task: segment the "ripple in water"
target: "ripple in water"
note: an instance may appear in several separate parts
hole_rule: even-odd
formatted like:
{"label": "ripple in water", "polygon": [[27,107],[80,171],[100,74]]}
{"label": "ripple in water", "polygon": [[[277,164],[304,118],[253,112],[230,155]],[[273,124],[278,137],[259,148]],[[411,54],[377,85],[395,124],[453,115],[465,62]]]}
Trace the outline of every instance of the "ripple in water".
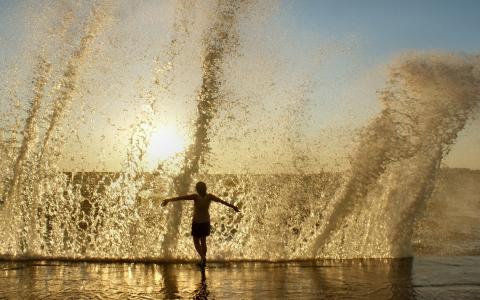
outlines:
{"label": "ripple in water", "polygon": [[[118,133],[112,139],[125,139],[124,147],[111,150],[125,153],[121,171],[105,172],[102,155],[96,172],[79,169],[64,171],[62,159],[82,149],[84,143],[96,143],[108,148],[112,137],[92,138],[97,130],[85,123],[99,124],[106,121],[100,107],[89,107],[87,116],[77,114],[89,105],[85,99],[98,77],[88,82],[87,75],[93,73],[108,81],[109,77],[96,65],[109,58],[93,59],[109,39],[110,28],[120,25],[115,17],[117,8],[111,3],[73,5],[57,4],[44,14],[54,20],[50,25],[48,40],[64,46],[56,52],[45,43],[33,62],[24,61],[34,69],[31,83],[11,84],[7,116],[2,123],[0,142],[2,157],[0,224],[0,253],[3,257],[18,258],[32,257],[107,260],[190,260],[194,254],[189,236],[190,214],[187,206],[177,205],[160,210],[158,198],[188,192],[196,180],[208,181],[210,190],[228,200],[233,200],[242,209],[242,214],[228,215],[220,208],[212,208],[214,233],[210,240],[209,256],[214,260],[266,260],[273,261],[333,258],[403,257],[412,255],[411,244],[415,219],[432,195],[441,162],[469,118],[473,116],[480,100],[480,57],[471,55],[435,54],[412,54],[403,56],[392,62],[386,86],[378,94],[383,109],[359,133],[357,146],[352,155],[349,171],[326,171],[310,174],[293,167],[291,174],[213,174],[208,172],[212,152],[212,140],[222,131],[217,128],[230,110],[248,112],[253,102],[239,96],[244,92],[226,81],[235,73],[234,62],[241,57],[242,27],[248,19],[265,13],[266,5],[256,1],[231,1],[192,3],[188,1],[178,1],[169,39],[152,66],[151,79],[135,101],[135,108],[127,109],[122,117],[131,121],[128,130],[107,122],[118,132],[127,131],[129,136]],[[146,168],[144,162],[156,124],[163,122],[160,116],[164,107],[182,97],[173,91],[186,82],[191,92],[187,101],[174,103],[180,111],[185,103],[192,117],[187,128],[192,140],[184,152],[158,163],[152,172]],[[237,120],[233,116],[223,128],[231,128],[226,138],[234,138],[245,129],[234,125],[260,127],[245,116]],[[301,122],[304,90],[299,88],[295,104],[284,112],[292,122]],[[248,141],[253,144],[274,143],[279,136],[267,132],[265,139]],[[185,74],[185,65],[197,65],[196,72]],[[287,133],[288,140],[299,138],[293,129]],[[73,138],[77,148],[68,147]]]}

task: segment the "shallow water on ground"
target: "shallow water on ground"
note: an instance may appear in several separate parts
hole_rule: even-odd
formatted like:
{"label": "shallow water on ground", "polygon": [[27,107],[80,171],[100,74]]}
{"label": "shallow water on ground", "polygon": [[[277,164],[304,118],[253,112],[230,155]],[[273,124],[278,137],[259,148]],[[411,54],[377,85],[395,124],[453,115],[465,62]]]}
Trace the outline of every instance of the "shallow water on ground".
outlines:
{"label": "shallow water on ground", "polygon": [[0,262],[0,299],[181,299],[185,298],[204,299],[480,299],[480,257],[418,257],[413,259],[324,261],[276,263],[254,262],[210,262],[204,273],[193,263],[171,264],[141,263],[107,263],[42,261]]}

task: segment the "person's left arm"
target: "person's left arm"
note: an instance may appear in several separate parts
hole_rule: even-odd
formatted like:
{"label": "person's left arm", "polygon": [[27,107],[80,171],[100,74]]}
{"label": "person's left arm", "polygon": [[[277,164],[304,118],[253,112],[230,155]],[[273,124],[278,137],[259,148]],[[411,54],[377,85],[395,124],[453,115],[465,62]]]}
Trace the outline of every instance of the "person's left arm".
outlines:
{"label": "person's left arm", "polygon": [[220,203],[229,207],[233,209],[237,212],[239,212],[240,211],[238,207],[223,200],[214,195],[210,194],[210,196],[213,202],[214,201]]}

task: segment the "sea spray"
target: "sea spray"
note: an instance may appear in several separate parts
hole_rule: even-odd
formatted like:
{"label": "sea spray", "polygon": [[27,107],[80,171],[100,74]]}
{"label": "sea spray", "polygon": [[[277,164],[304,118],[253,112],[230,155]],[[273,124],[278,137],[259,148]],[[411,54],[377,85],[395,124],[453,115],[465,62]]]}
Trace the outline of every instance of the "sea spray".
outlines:
{"label": "sea spray", "polygon": [[379,116],[370,122],[361,133],[358,146],[351,162],[350,178],[340,194],[328,207],[328,216],[323,220],[324,225],[312,248],[318,257],[398,257],[411,255],[411,239],[414,219],[432,193],[441,161],[455,141],[458,133],[475,111],[480,101],[480,61],[478,56],[444,55],[437,54],[423,55],[418,54],[404,57],[391,68],[389,80],[385,89],[378,94],[384,107]]}
{"label": "sea spray", "polygon": [[[102,22],[105,16],[104,11],[99,7],[94,6],[92,10],[91,19],[77,49],[73,53],[59,82],[53,93],[55,98],[53,110],[48,118],[48,127],[43,135],[43,140],[40,133],[40,121],[46,117],[40,115],[41,106],[46,104],[45,88],[50,78],[51,65],[45,57],[39,57],[34,81],[33,96],[25,123],[22,142],[18,150],[13,170],[13,175],[6,189],[8,191],[3,199],[8,203],[4,211],[10,211],[16,218],[6,220],[10,227],[16,227],[10,233],[14,240],[20,243],[19,250],[23,253],[35,251],[39,246],[36,217],[38,210],[38,203],[45,195],[40,191],[48,176],[42,162],[45,153],[48,148],[50,141],[64,114],[75,90],[78,69],[82,64],[86,54],[89,50],[89,46],[102,26]],[[60,30],[64,29],[68,22],[64,22]],[[52,165],[49,165],[49,172],[53,170]],[[57,33],[62,37],[62,32]]]}
{"label": "sea spray", "polygon": [[[204,48],[202,68],[202,83],[197,98],[197,117],[194,124],[194,139],[192,144],[188,148],[186,153],[184,165],[179,175],[174,179],[175,185],[175,192],[178,194],[185,194],[189,192],[194,176],[198,174],[200,166],[207,159],[210,148],[209,143],[211,136],[210,125],[217,112],[217,108],[223,97],[221,89],[222,81],[222,65],[226,56],[234,49],[238,42],[238,34],[236,30],[237,15],[241,12],[241,6],[246,5],[241,1],[219,1],[218,6],[214,12],[215,18],[211,27],[205,30],[202,43]],[[182,205],[180,204],[173,208],[171,213],[167,222],[167,233],[165,237],[165,245],[169,247],[175,247],[182,215]]]}
{"label": "sea spray", "polygon": [[19,179],[22,175],[24,161],[28,159],[28,157],[31,153],[33,147],[35,146],[37,137],[37,124],[40,107],[44,94],[44,89],[49,77],[51,66],[43,57],[38,57],[39,61],[35,70],[36,74],[33,83],[33,90],[34,96],[30,103],[30,107],[23,132],[23,139],[13,169],[13,177],[7,187],[8,192],[2,198],[8,201],[16,191],[19,183]]}
{"label": "sea spray", "polygon": [[[33,117],[29,120],[20,118],[5,127],[12,128],[10,136],[1,136],[2,165],[9,166],[1,176],[2,192],[12,187],[13,169],[19,157],[23,167],[18,180],[16,198],[0,206],[0,256],[10,258],[39,257],[48,259],[178,261],[193,260],[196,256],[188,231],[190,220],[186,207],[180,208],[175,204],[160,209],[158,199],[142,197],[141,192],[157,188],[159,198],[189,192],[196,179],[207,181],[210,191],[241,207],[241,213],[233,214],[222,206],[211,206],[212,235],[209,239],[209,257],[213,260],[285,260],[322,258],[393,257],[410,255],[412,223],[434,188],[439,165],[465,123],[473,114],[478,101],[478,57],[430,54],[406,56],[392,65],[391,79],[379,94],[384,108],[361,132],[357,149],[352,155],[351,171],[327,170],[313,174],[304,171],[322,154],[300,151],[307,140],[302,130],[306,97],[311,86],[301,86],[288,95],[292,105],[282,106],[284,98],[273,99],[276,112],[262,111],[261,119],[238,118],[254,130],[265,131],[262,122],[273,124],[261,138],[236,132],[235,126],[222,127],[227,136],[236,136],[252,152],[282,141],[284,157],[293,157],[282,162],[291,173],[263,174],[204,174],[215,155],[213,140],[217,134],[218,121],[223,118],[233,124],[223,110],[230,86],[234,98],[243,93],[245,75],[233,63],[235,47],[244,40],[240,34],[250,34],[239,14],[247,2],[196,2],[200,10],[189,1],[181,1],[178,10],[180,16],[165,44],[154,54],[140,58],[141,63],[155,61],[153,76],[132,103],[143,105],[141,109],[112,110],[121,114],[123,128],[132,125],[125,135],[114,128],[103,128],[102,123],[108,116],[92,110],[91,120],[95,126],[90,128],[76,127],[68,108],[79,109],[83,103],[77,95],[92,87],[82,84],[82,73],[86,65],[93,81],[104,75],[102,65],[89,64],[88,58],[97,39],[90,40],[80,62],[68,55],[60,62],[52,59],[53,53],[45,51],[45,61],[52,69],[40,109],[36,117],[30,101],[19,101],[18,109]],[[151,129],[172,115],[161,116],[159,109],[180,110],[174,101],[182,101],[171,86],[179,82],[189,83],[182,87],[198,97],[188,97],[186,103],[196,113],[189,124],[192,137],[191,147],[178,156],[183,159],[180,168],[161,173],[162,162],[153,172],[147,172],[142,162],[151,143]],[[78,169],[62,170],[60,154],[83,155],[81,148],[60,148],[66,139],[59,134],[70,127],[77,133],[91,130],[80,144],[96,143],[95,134],[111,134],[114,139],[131,139],[118,152],[118,157],[127,156],[120,171],[82,172]],[[252,104],[274,95],[253,90],[251,99],[240,98],[227,104],[241,114],[253,113]],[[36,118],[38,134],[27,143],[28,155],[20,156],[23,140],[22,130],[29,127]],[[87,28],[77,24],[68,31],[73,39],[67,47],[78,50]],[[75,77],[64,76],[64,66],[72,62],[77,63]],[[187,76],[175,70],[180,63],[193,64]],[[277,161],[263,154],[262,163],[269,168]],[[231,72],[230,78],[238,78],[238,84],[228,86],[225,70]],[[152,76],[152,65],[142,65],[137,69]],[[109,107],[120,105],[112,95],[107,96]],[[267,89],[285,91],[282,85],[262,85]],[[31,84],[17,86],[35,95]],[[109,47],[98,57],[114,57]],[[49,109],[63,96],[56,109],[58,118]],[[162,107],[170,98],[175,108]],[[243,163],[242,159],[258,153],[248,153],[234,162]],[[233,159],[241,152],[222,147],[233,154]],[[100,164],[97,170],[109,164],[100,158]],[[116,77],[106,77],[109,83],[115,84]],[[40,79],[38,69],[32,80]],[[248,13],[258,13],[254,5]],[[84,17],[71,21],[83,23]],[[286,124],[277,127],[276,120]],[[171,30],[171,24],[166,24],[166,31]],[[50,137],[44,140],[51,126]],[[196,43],[200,35],[203,42]]]}
{"label": "sea spray", "polygon": [[86,54],[89,52],[91,44],[102,27],[106,14],[101,8],[94,6],[90,17],[91,19],[85,30],[85,34],[81,37],[79,46],[73,53],[68,62],[62,78],[56,91],[56,96],[54,102],[54,106],[50,118],[48,127],[45,134],[41,149],[40,162],[46,150],[47,151],[52,136],[54,132],[69,106],[76,88],[76,83],[78,76],[78,69],[83,64]]}
{"label": "sea spray", "polygon": [[[148,182],[144,180],[144,164],[147,152],[152,141],[152,135],[158,119],[157,107],[162,105],[161,97],[167,97],[175,77],[175,68],[177,57],[181,54],[192,29],[193,20],[187,18],[192,17],[195,6],[193,1],[184,0],[176,2],[176,15],[173,27],[173,33],[166,51],[157,56],[154,61],[153,80],[149,90],[140,96],[140,100],[144,102],[142,111],[133,127],[133,131],[129,141],[126,160],[123,166],[123,173],[108,190],[108,199],[128,199],[119,203],[111,203],[111,206],[107,206],[107,210],[118,209],[124,211],[120,214],[125,218],[120,222],[116,222],[115,226],[118,230],[116,236],[118,240],[115,244],[122,244],[121,239],[131,241],[130,246],[137,245],[135,251],[139,253],[147,253],[151,255],[160,255],[164,257],[171,257],[174,249],[165,237],[170,230],[164,226],[159,227],[154,233],[156,242],[163,247],[159,252],[148,249],[138,249],[138,244],[149,244],[152,240],[152,236],[145,233],[153,231],[148,222],[150,218],[144,219],[137,218],[139,206],[134,202],[140,202],[146,188],[157,189],[157,185],[153,187],[152,182],[163,185],[162,190],[171,190],[168,177],[173,176],[164,170],[162,163],[158,162],[155,170],[155,178]],[[108,244],[111,240],[109,236],[103,236],[101,240],[106,243],[103,251],[107,251]],[[121,253],[130,253],[134,250],[127,248],[114,255],[122,255]],[[160,214],[164,219],[168,218],[168,214]],[[111,211],[114,215],[120,211]],[[153,149],[153,151],[161,151],[161,149]],[[136,228],[132,232],[129,228]],[[152,209],[151,203],[148,208]]]}
{"label": "sea spray", "polygon": [[[50,72],[50,65],[44,58],[40,57],[37,65],[35,69],[35,76],[33,82],[33,97],[30,102],[30,108],[28,112],[28,116],[25,121],[25,126],[23,130],[23,139],[19,148],[18,153],[13,168],[13,174],[10,180],[6,183],[5,192],[2,198],[7,204],[6,209],[13,210],[13,212],[22,217],[21,223],[13,222],[9,224],[11,232],[18,232],[17,240],[20,244],[20,248],[22,252],[27,251],[27,234],[30,228],[30,224],[27,220],[31,213],[27,206],[36,200],[33,196],[29,201],[19,194],[23,192],[23,196],[27,196],[24,192],[25,185],[24,184],[25,178],[24,173],[27,173],[32,166],[28,164],[37,140],[37,124],[39,116],[39,110],[45,92],[45,88]],[[20,201],[21,198],[25,201]]]}

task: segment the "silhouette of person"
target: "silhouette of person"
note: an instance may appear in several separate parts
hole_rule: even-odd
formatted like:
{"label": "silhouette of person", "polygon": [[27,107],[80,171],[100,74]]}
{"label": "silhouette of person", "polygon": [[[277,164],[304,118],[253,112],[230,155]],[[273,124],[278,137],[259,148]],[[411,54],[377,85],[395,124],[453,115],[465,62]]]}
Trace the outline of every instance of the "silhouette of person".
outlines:
{"label": "silhouette of person", "polygon": [[196,185],[197,194],[191,194],[172,198],[164,199],[161,205],[165,206],[170,202],[186,200],[194,200],[194,209],[193,213],[191,235],[192,235],[195,248],[201,259],[199,264],[203,268],[206,264],[206,256],[207,250],[206,237],[210,235],[210,220],[209,209],[211,201],[220,203],[232,208],[237,212],[239,212],[239,208],[223,200],[212,194],[207,194],[207,185],[203,182],[198,182]]}
{"label": "silhouette of person", "polygon": [[194,290],[192,298],[196,300],[203,300],[208,299],[209,293],[210,293],[208,289],[206,280],[205,269],[203,268],[201,268],[201,281],[197,288]]}

